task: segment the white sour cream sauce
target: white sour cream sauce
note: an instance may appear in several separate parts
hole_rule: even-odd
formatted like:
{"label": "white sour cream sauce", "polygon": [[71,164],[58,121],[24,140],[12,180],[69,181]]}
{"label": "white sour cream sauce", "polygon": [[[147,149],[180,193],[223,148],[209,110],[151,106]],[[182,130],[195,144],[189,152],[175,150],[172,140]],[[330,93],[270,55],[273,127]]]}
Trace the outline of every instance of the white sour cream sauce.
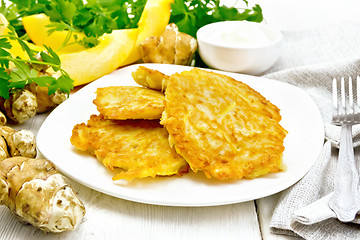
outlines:
{"label": "white sour cream sauce", "polygon": [[225,26],[224,24],[219,26],[208,34],[208,40],[216,44],[225,45],[223,44],[233,47],[257,47],[271,44],[272,43],[277,40],[276,36],[271,32],[260,24],[254,24],[250,22],[244,22],[237,22],[235,25],[231,22]]}

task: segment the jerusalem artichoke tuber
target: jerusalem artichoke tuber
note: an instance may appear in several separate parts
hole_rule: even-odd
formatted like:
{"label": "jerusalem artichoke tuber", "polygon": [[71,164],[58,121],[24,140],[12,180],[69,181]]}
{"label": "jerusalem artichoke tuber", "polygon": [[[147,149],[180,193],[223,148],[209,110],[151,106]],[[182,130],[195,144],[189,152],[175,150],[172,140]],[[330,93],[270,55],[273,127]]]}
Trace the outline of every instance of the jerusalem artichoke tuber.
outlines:
{"label": "jerusalem artichoke tuber", "polygon": [[8,150],[8,147],[6,142],[4,138],[2,137],[0,137],[0,160],[10,157]]}
{"label": "jerusalem artichoke tuber", "polygon": [[47,111],[55,107],[67,99],[67,95],[59,90],[49,96],[47,87],[39,87],[36,83],[32,83],[25,86],[24,89],[14,89],[10,94],[10,98],[8,99],[0,98],[0,108],[3,113],[0,114],[0,125],[5,125],[6,121],[4,114],[15,123],[23,123],[34,116],[37,113],[42,113]]}
{"label": "jerusalem artichoke tuber", "polygon": [[42,113],[47,111],[55,107],[61,103],[66,100],[67,96],[65,93],[58,90],[53,94],[49,95],[48,92],[48,88],[46,87],[42,87],[38,85],[35,83],[31,83],[27,85],[26,84],[25,89],[29,90],[36,98],[37,104],[37,113]]}
{"label": "jerusalem artichoke tuber", "polygon": [[59,232],[73,230],[80,222],[85,213],[85,208],[83,204],[77,197],[72,188],[65,178],[57,171],[55,167],[50,161],[43,159],[35,159],[36,155],[35,137],[33,133],[27,130],[16,130],[7,126],[0,126],[0,204],[5,205],[17,216],[23,221],[31,224],[47,232]]}
{"label": "jerusalem artichoke tuber", "polygon": [[40,229],[46,232],[61,232],[75,229],[78,225],[85,214],[85,208],[82,202],[77,197],[72,188],[64,176],[60,174],[53,164],[49,160],[20,157],[12,157],[0,161],[0,204],[6,205],[11,211],[23,221],[27,222]]}
{"label": "jerusalem artichoke tuber", "polygon": [[6,139],[7,144],[9,149],[9,153],[12,157],[16,156],[20,156],[32,158],[35,158],[37,153],[36,150],[35,137],[33,133],[27,130],[22,130],[15,131],[10,133]]}
{"label": "jerusalem artichoke tuber", "polygon": [[[38,106],[37,109],[37,113],[42,113],[47,111],[55,107],[67,99],[67,95],[58,88],[54,94],[48,94],[48,87],[40,86],[34,82],[26,85],[24,88],[28,90],[33,93],[36,98]],[[57,73],[51,73],[47,71],[50,66],[48,65],[34,63],[30,63],[30,67],[34,69],[38,72],[38,77],[49,76],[56,78],[56,79],[60,77]],[[39,52],[35,57],[38,61],[43,61],[41,54],[43,52]],[[50,54],[46,51],[44,51],[45,54]]]}
{"label": "jerusalem artichoke tuber", "polygon": [[4,138],[6,139],[10,133],[15,132],[13,131],[17,131],[11,127],[7,126],[1,126],[0,129],[0,135]]}
{"label": "jerusalem artichoke tuber", "polygon": [[166,26],[166,28],[162,35],[158,36],[153,36],[146,39],[140,45],[140,50],[143,62],[156,63],[162,63],[184,65],[190,65],[193,58],[194,54],[197,49],[197,43],[196,39],[189,35],[185,33],[178,31],[178,27],[173,23]]}
{"label": "jerusalem artichoke tuber", "polygon": [[7,122],[7,121],[6,117],[4,113],[0,112],[0,126],[4,126]]}
{"label": "jerusalem artichoke tuber", "polygon": [[35,135],[31,131],[23,129],[21,130],[16,130],[10,127],[6,126],[0,126],[0,160],[9,157],[20,156],[24,157],[35,158],[37,153],[36,150],[36,144]]}
{"label": "jerusalem artichoke tuber", "polygon": [[5,115],[16,123],[23,123],[34,116],[36,113],[37,107],[37,103],[36,98],[30,91],[23,89],[14,89],[11,93],[9,99],[0,98],[0,108]]}
{"label": "jerusalem artichoke tuber", "polygon": [[[22,79],[19,75],[22,72],[17,68],[6,69],[6,73],[8,74],[10,79],[15,78],[20,78],[22,81],[17,80],[16,84],[11,83],[7,94],[3,94],[0,98],[0,109],[3,113],[0,116],[0,125],[5,125],[7,117],[15,123],[23,123],[34,116],[37,113],[43,113],[55,107],[64,101],[68,96],[64,91],[63,93],[64,86],[51,90],[51,94],[49,94],[49,87],[60,77],[58,73],[48,72],[49,65],[39,63],[43,62],[40,51],[35,57],[37,62],[26,63],[24,67],[33,74],[32,78],[32,81]],[[33,79],[37,79],[37,83]],[[44,55],[48,54],[46,51]],[[38,82],[41,86],[37,85]],[[6,114],[6,117],[2,115]]]}

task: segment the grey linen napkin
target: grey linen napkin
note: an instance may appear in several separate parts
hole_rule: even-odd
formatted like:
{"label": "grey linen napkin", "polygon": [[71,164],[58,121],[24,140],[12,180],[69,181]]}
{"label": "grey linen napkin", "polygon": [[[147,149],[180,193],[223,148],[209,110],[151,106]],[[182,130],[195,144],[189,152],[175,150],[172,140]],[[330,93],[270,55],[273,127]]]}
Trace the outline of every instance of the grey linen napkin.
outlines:
{"label": "grey linen napkin", "polygon": [[[337,220],[335,215],[327,206],[327,202],[333,189],[334,177],[337,161],[338,148],[340,136],[340,127],[331,125],[331,107],[332,100],[331,95],[332,79],[351,76],[354,80],[360,73],[360,25],[345,23],[336,25],[329,26],[303,31],[283,32],[284,36],[283,52],[281,57],[275,65],[262,76],[293,84],[303,89],[313,98],[320,110],[325,124],[325,135],[324,144],[320,155],[312,168],[300,181],[290,188],[282,192],[278,203],[274,211],[270,225],[272,233],[300,236],[306,239],[360,239],[360,224],[360,217],[352,223],[343,223]],[[353,130],[355,146],[360,146],[360,126],[354,126]],[[355,152],[356,156],[360,156],[360,150],[358,147]],[[356,159],[359,164],[360,159]]]}

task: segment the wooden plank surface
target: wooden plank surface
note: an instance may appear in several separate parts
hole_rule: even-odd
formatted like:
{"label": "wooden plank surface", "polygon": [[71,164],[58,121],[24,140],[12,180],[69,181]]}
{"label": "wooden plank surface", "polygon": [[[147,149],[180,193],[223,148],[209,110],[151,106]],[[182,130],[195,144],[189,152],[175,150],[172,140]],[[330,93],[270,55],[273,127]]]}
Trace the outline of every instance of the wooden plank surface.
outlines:
{"label": "wooden plank surface", "polygon": [[267,240],[299,240],[303,238],[289,236],[272,234],[270,231],[270,223],[273,212],[278,201],[280,196],[280,193],[274,195],[256,200],[256,204],[258,213],[258,219],[261,231],[262,237],[262,239]]}
{"label": "wooden plank surface", "polygon": [[84,202],[87,212],[84,220],[75,231],[57,234],[45,233],[29,225],[24,225],[18,221],[10,211],[4,205],[0,209],[0,239],[5,239],[9,240],[16,239],[25,239],[29,240],[36,239],[77,239],[81,240],[102,239],[194,239],[261,239],[259,227],[254,201],[223,206],[209,207],[177,207],[157,206],[133,202],[108,196],[73,182],[73,186],[78,193],[80,199]]}

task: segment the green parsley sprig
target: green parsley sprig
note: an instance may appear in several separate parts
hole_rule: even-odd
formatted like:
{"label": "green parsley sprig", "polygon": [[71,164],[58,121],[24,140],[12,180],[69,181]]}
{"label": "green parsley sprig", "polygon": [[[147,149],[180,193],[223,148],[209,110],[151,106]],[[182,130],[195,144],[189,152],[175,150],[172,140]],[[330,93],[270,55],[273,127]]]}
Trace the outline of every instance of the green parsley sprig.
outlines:
{"label": "green parsley sprig", "polygon": [[[44,13],[49,16],[51,21],[49,35],[55,31],[60,31],[65,30],[69,31],[67,39],[70,39],[72,35],[76,36],[75,32],[81,32],[87,36],[76,41],[86,47],[92,47],[98,44],[97,38],[105,33],[110,33],[115,29],[123,29],[136,28],[136,27],[147,0],[87,0],[85,4],[82,0],[8,0],[11,4],[6,6],[3,0],[1,0],[0,10],[15,29],[19,37],[26,38],[26,33],[21,22],[21,18],[33,14]],[[66,40],[63,46],[68,46]]]}
{"label": "green parsley sprig", "polygon": [[[25,31],[21,22],[21,17],[39,13],[44,13],[49,16],[51,21],[49,34],[55,31],[60,31],[65,30],[69,31],[67,39],[76,36],[75,32],[81,32],[87,36],[76,41],[86,47],[93,47],[98,43],[97,38],[103,34],[112,32],[115,29],[121,29],[136,28],[142,12],[146,4],[147,0],[87,0],[84,4],[84,0],[8,0],[12,3],[6,7],[3,0],[1,0],[0,10],[5,16],[21,38],[26,38]],[[197,29],[209,23],[227,20],[245,20],[259,22],[263,21],[262,8],[258,5],[249,8],[247,0],[239,0],[245,2],[245,8],[228,7],[220,4],[220,0],[175,0],[172,6],[170,22],[174,23],[178,26],[180,31],[187,33],[195,37]],[[68,42],[66,40],[62,46],[67,46]]]}
{"label": "green parsley sprig", "polygon": [[[33,82],[40,86],[48,88],[48,95],[52,94],[59,90],[69,94],[73,87],[73,81],[67,73],[61,67],[60,57],[50,48],[46,46],[46,50],[39,53],[43,61],[37,60],[35,56],[38,52],[35,51],[29,48],[25,41],[16,36],[15,30],[10,27],[12,31],[7,35],[0,35],[0,97],[8,99],[12,89],[23,89],[28,84]],[[30,58],[27,60],[12,56],[9,51],[12,46],[9,39],[17,41]],[[52,76],[39,76],[39,71],[31,65],[49,66],[56,72],[61,73],[60,77],[56,78]],[[14,64],[15,68],[10,70],[10,63]]]}
{"label": "green parsley sprig", "polygon": [[220,4],[220,0],[175,0],[171,6],[172,10],[171,15],[170,22],[176,23],[180,31],[184,32],[196,37],[196,33],[199,28],[205,25],[210,23],[222,21],[239,20],[244,20],[256,22],[260,22],[263,21],[262,8],[257,4],[251,8],[250,8],[247,1],[243,0],[247,8],[241,8],[231,7],[225,6]]}

